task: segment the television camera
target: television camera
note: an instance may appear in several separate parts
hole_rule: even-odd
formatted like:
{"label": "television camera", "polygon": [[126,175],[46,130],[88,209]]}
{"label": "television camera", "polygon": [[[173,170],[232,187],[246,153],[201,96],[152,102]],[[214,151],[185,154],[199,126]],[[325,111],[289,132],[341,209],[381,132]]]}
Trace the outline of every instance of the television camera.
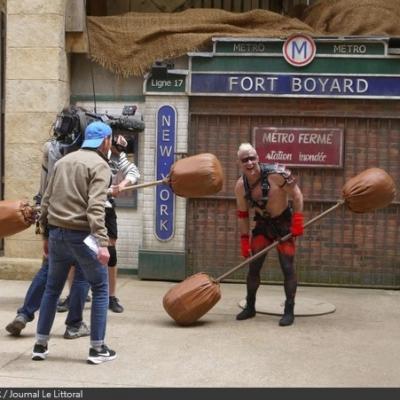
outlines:
{"label": "television camera", "polygon": [[[92,122],[97,121],[102,121],[114,129],[125,130],[134,133],[144,131],[145,125],[142,116],[136,115],[137,107],[133,105],[124,106],[121,115],[113,115],[106,113],[101,114],[88,111],[82,107],[76,106],[70,106],[65,108],[57,116],[54,126],[54,135],[56,140],[60,142],[63,154],[73,151],[80,147],[83,141],[86,127]],[[113,135],[113,145],[119,145]]]}

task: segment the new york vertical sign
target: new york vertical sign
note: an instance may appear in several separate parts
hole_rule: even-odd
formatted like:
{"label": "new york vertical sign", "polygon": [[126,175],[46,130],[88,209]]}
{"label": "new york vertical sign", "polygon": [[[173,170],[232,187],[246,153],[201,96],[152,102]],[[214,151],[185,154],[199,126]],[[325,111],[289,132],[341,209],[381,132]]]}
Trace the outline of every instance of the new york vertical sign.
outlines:
{"label": "new york vertical sign", "polygon": [[[156,180],[164,179],[168,174],[174,162],[174,157],[176,141],[176,111],[174,107],[169,105],[163,105],[158,109],[157,116],[157,122],[156,131],[157,135],[156,144]],[[165,241],[172,239],[174,235],[174,223],[175,201],[175,196],[171,188],[167,185],[156,185],[155,234],[158,240]]]}

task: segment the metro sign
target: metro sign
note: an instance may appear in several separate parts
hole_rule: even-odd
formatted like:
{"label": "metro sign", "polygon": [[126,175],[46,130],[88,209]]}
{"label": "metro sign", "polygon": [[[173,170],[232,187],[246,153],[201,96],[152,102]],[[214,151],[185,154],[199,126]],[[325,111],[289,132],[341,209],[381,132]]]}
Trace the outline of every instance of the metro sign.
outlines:
{"label": "metro sign", "polygon": [[286,61],[290,64],[297,67],[301,67],[306,65],[310,63],[314,58],[316,53],[316,46],[314,40],[310,36],[302,34],[295,34],[297,35],[290,36],[285,42],[283,46],[283,55]]}

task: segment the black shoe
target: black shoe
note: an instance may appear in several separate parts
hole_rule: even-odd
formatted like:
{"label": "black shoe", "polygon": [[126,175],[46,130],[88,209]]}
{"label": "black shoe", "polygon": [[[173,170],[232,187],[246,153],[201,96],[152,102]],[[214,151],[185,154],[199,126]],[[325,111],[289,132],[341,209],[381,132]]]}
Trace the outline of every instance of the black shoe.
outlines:
{"label": "black shoe", "polygon": [[6,327],[6,330],[13,336],[19,336],[21,332],[25,327],[27,322],[26,318],[22,314],[18,314],[14,319],[13,321],[9,323]]}
{"label": "black shoe", "polygon": [[290,302],[286,301],[285,304],[284,313],[282,317],[279,322],[279,325],[282,326],[288,326],[293,324],[294,320],[294,302]]}
{"label": "black shoe", "polygon": [[88,364],[99,364],[108,361],[114,360],[116,357],[116,352],[110,349],[105,345],[103,343],[101,351],[98,351],[92,348],[90,348],[89,352],[89,356],[87,360]]}
{"label": "black shoe", "polygon": [[88,326],[82,321],[79,327],[69,326],[66,327],[66,330],[64,334],[64,338],[67,339],[74,339],[82,337],[89,336],[90,334],[90,330]]}
{"label": "black shoe", "polygon": [[255,317],[256,313],[256,312],[255,308],[246,306],[236,317],[237,320],[244,320]]}
{"label": "black shoe", "polygon": [[63,300],[59,300],[59,301],[57,305],[57,312],[61,313],[69,310],[69,296],[68,296]]}
{"label": "black shoe", "polygon": [[109,299],[109,309],[114,312],[117,313],[122,313],[124,310],[123,306],[119,303],[119,299],[114,296],[110,296]]}
{"label": "black shoe", "polygon": [[40,344],[35,344],[33,349],[32,356],[32,360],[39,361],[45,360],[48,354],[48,347]]}

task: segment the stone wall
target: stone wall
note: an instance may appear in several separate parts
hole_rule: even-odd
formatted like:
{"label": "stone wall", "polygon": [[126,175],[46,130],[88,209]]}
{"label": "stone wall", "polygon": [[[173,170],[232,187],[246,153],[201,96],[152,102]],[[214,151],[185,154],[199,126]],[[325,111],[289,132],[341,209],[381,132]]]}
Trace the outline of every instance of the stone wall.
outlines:
{"label": "stone wall", "polygon": [[[5,3],[7,7],[6,36],[5,115],[5,199],[27,199],[31,201],[33,196],[38,190],[43,143],[52,135],[51,127],[56,115],[69,101],[69,74],[68,61],[65,49],[65,16],[66,0],[9,0]],[[11,265],[15,272],[15,277],[24,277],[33,273],[39,266],[41,254],[41,240],[32,227],[4,240],[4,257],[0,257],[0,278],[3,270],[7,275]],[[20,272],[18,268],[23,268],[26,274]]]}

